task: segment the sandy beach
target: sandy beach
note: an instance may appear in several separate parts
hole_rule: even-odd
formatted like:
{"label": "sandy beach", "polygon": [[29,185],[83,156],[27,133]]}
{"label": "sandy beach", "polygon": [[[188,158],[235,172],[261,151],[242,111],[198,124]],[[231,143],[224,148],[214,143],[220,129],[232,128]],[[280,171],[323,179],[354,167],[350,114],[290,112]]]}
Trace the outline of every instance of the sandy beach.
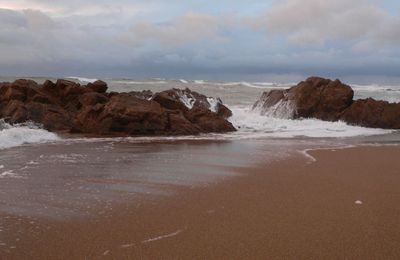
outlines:
{"label": "sandy beach", "polygon": [[204,1],[84,0],[62,1],[38,0],[0,0],[0,260],[123,260],[128,259],[159,260],[265,260],[400,260],[400,1],[346,0],[300,0]]}
{"label": "sandy beach", "polygon": [[104,216],[97,216],[69,221],[52,221],[44,219],[32,223],[28,218],[3,217],[6,221],[19,223],[15,229],[2,234],[7,244],[15,244],[15,248],[1,249],[2,259],[398,259],[400,255],[400,192],[398,185],[400,178],[400,149],[396,146],[388,147],[362,147],[339,150],[322,150],[309,152],[317,160],[313,162],[299,155],[285,160],[255,167],[238,167],[229,169],[241,174],[210,186],[177,189],[175,195],[163,198],[145,201],[135,206],[123,205]]}

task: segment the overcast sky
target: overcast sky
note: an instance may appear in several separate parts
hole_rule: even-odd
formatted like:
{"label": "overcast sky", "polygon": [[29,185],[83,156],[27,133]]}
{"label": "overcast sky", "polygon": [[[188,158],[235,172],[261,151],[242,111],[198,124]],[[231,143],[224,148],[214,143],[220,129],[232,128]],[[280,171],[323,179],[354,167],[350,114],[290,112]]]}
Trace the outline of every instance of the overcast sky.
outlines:
{"label": "overcast sky", "polygon": [[360,79],[400,78],[400,0],[245,0],[196,1],[184,0],[68,0],[0,0],[0,75],[33,76],[134,77],[138,78],[153,77],[200,79],[227,79],[260,80],[283,75],[301,76],[318,75],[333,77],[347,77],[354,76]]}

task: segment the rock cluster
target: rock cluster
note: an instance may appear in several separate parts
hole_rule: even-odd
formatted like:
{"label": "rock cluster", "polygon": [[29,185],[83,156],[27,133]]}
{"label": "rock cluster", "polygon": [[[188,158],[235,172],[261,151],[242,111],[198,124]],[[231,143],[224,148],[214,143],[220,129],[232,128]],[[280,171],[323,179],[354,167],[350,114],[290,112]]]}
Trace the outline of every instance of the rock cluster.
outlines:
{"label": "rock cluster", "polygon": [[0,118],[4,118],[8,123],[19,123],[27,121],[32,121],[43,125],[45,129],[56,132],[77,133],[96,135],[116,135],[120,136],[153,135],[193,135],[201,133],[235,131],[235,129],[227,119],[231,114],[230,110],[218,99],[210,98],[187,89],[183,90],[175,89],[153,94],[149,91],[125,93],[107,92],[107,84],[101,80],[83,86],[75,82],[61,79],[54,83],[49,80],[40,85],[31,80],[20,79],[12,83],[0,83]]}
{"label": "rock cluster", "polygon": [[253,109],[258,110],[263,114],[276,115],[294,119],[299,118],[315,118],[327,121],[336,121],[341,120],[349,124],[375,128],[394,129],[400,129],[400,103],[389,103],[385,101],[378,101],[371,98],[358,100],[353,100],[354,93],[350,86],[344,84],[338,80],[332,81],[332,80],[316,77],[311,77],[295,86],[285,90],[275,90],[268,92],[264,92],[259,100],[254,104]]}

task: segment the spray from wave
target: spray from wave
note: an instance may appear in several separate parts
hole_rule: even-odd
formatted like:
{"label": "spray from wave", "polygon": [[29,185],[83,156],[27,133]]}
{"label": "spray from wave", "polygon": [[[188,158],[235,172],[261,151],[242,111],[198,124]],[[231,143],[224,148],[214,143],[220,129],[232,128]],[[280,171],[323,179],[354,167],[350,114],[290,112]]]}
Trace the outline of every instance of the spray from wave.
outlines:
{"label": "spray from wave", "polygon": [[20,124],[16,124],[12,125],[7,123],[2,119],[0,121],[0,149],[4,149],[19,146],[25,144],[37,143],[41,143],[51,141],[55,141],[60,139],[56,134],[52,133],[40,128],[40,126],[31,122]]}
{"label": "spray from wave", "polygon": [[273,107],[268,110],[252,109],[245,106],[239,106],[231,107],[233,114],[229,121],[237,128],[239,133],[245,134],[259,138],[292,138],[299,137],[322,138],[340,138],[360,136],[364,136],[381,135],[391,133],[391,130],[375,129],[348,125],[344,122],[333,122],[323,121],[316,119],[290,119],[290,115],[293,113],[291,104],[287,104],[283,103],[278,103]]}

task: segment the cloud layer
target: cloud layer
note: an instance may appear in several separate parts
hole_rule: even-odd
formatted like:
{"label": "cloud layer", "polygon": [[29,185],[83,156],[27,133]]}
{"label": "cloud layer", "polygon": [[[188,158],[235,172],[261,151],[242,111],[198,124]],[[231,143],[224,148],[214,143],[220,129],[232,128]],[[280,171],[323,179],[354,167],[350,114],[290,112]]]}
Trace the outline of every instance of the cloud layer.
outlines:
{"label": "cloud layer", "polygon": [[197,77],[226,79],[233,78],[260,79],[272,74],[317,74],[335,77],[354,75],[400,76],[400,28],[399,5],[391,1],[347,0],[295,0],[273,1],[222,1],[216,4],[210,1],[171,1],[167,3],[163,1],[89,0],[52,1],[48,0],[3,0],[0,6],[0,74],[25,75],[49,75],[62,76],[76,74],[87,76],[174,77]]}

